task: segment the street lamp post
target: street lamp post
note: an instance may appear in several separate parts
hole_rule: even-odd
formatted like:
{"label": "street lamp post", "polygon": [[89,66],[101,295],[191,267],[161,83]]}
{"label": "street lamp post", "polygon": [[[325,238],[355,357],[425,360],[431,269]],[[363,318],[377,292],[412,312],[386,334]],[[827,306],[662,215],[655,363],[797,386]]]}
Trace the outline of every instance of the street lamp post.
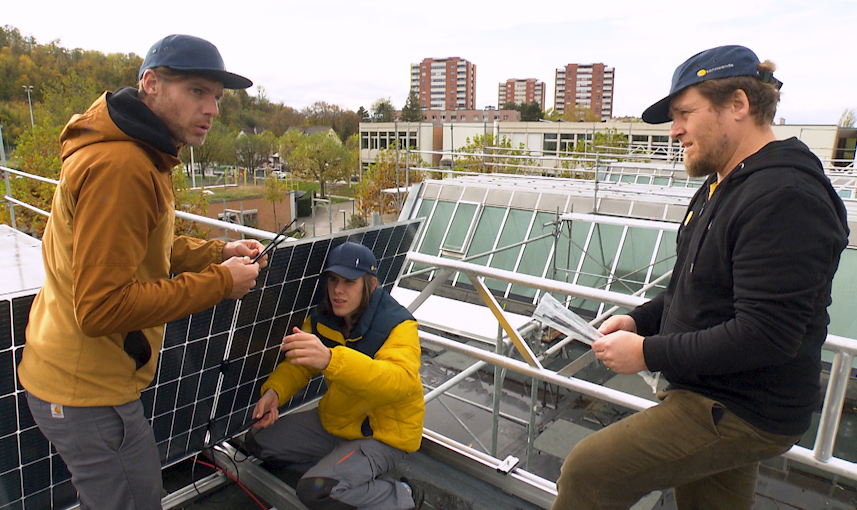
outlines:
{"label": "street lamp post", "polygon": [[32,93],[34,87],[31,85],[28,86],[24,85],[23,88],[26,91],[28,99],[30,113],[31,121],[31,126],[34,130],[34,121],[32,105],[31,96],[31,91]]}

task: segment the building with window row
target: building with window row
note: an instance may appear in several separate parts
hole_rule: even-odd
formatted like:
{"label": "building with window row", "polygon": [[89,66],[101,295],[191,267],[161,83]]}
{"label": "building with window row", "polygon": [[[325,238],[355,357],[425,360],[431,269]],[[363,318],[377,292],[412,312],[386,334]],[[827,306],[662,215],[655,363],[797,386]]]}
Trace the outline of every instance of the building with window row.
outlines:
{"label": "building with window row", "polygon": [[475,90],[476,66],[467,60],[457,57],[449,57],[441,59],[426,58],[420,63],[411,65],[411,90],[416,91],[420,99],[420,108],[424,110],[440,110],[475,109]]}
{"label": "building with window row", "polygon": [[612,110],[615,69],[602,63],[593,64],[568,64],[562,68],[556,69],[555,80],[555,110],[561,114],[574,110],[578,107],[590,109],[604,121],[609,120],[612,116]]}
{"label": "building with window row", "polygon": [[545,107],[545,83],[534,78],[522,79],[515,79],[513,78],[499,84],[497,107],[501,108],[508,103],[513,103],[518,104],[522,103],[529,104],[536,102],[543,111]]}

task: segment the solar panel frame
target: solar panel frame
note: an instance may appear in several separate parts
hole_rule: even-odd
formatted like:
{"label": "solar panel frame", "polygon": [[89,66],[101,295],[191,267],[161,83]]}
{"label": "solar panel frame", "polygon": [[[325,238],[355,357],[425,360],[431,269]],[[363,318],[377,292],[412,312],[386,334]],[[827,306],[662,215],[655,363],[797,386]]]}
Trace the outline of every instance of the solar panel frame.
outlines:
{"label": "solar panel frame", "polygon": [[[282,357],[278,348],[286,331],[302,325],[311,308],[320,298],[322,270],[329,250],[347,240],[366,244],[379,259],[378,284],[389,291],[398,279],[407,253],[422,223],[422,218],[290,242],[274,250],[269,257],[269,265],[259,276],[256,287],[241,300],[225,300],[209,309],[168,323],[165,328],[163,345],[153,383],[140,394],[144,412],[152,424],[163,468],[194,456],[210,445],[231,437],[247,423],[262,384]],[[0,301],[0,497],[0,509],[68,508],[78,503],[67,467],[35,425],[26,402],[26,394],[18,382],[16,370],[25,341],[25,329],[36,290],[4,295]],[[317,377],[287,403],[286,408],[299,405],[322,394],[327,389],[323,377]]]}

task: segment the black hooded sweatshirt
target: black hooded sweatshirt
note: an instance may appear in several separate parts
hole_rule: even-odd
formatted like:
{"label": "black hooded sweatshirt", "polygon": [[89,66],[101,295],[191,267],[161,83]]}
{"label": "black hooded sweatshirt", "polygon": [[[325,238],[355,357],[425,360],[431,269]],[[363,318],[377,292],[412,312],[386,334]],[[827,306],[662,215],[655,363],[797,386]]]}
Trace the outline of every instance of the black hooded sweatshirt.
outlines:
{"label": "black hooded sweatshirt", "polygon": [[662,372],[672,388],[689,390],[719,402],[746,421],[764,431],[784,435],[800,435],[809,428],[812,413],[823,402],[820,381],[822,343],[826,340],[832,279],[848,237],[847,215],[843,204],[823,172],[820,162],[803,143],[794,138],[770,143],[741,163],[718,185],[709,199],[709,188],[718,175],[711,175],[690,202],[687,218],[678,233],[676,265],[667,290],[631,312],[639,334],[645,337],[643,348],[647,369]]}

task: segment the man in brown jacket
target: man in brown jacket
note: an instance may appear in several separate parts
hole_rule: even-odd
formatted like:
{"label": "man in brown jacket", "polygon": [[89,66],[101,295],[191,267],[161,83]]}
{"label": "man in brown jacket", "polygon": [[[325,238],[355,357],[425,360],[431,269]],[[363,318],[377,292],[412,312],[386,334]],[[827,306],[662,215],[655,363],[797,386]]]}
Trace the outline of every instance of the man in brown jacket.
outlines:
{"label": "man in brown jacket", "polygon": [[152,430],[143,413],[140,395],[154,377],[165,323],[211,307],[225,298],[241,298],[252,288],[266,257],[254,264],[249,259],[263,248],[255,239],[228,243],[174,236],[175,205],[171,177],[182,145],[201,146],[217,110],[224,88],[243,89],[253,85],[249,79],[227,72],[217,48],[206,40],[176,34],[158,41],[149,51],[140,70],[138,88],[124,88],[102,95],[85,113],[73,116],[61,135],[63,165],[42,244],[46,281],[32,305],[19,374],[34,420],[68,466],[83,509],[161,509],[162,486],[159,455]]}

